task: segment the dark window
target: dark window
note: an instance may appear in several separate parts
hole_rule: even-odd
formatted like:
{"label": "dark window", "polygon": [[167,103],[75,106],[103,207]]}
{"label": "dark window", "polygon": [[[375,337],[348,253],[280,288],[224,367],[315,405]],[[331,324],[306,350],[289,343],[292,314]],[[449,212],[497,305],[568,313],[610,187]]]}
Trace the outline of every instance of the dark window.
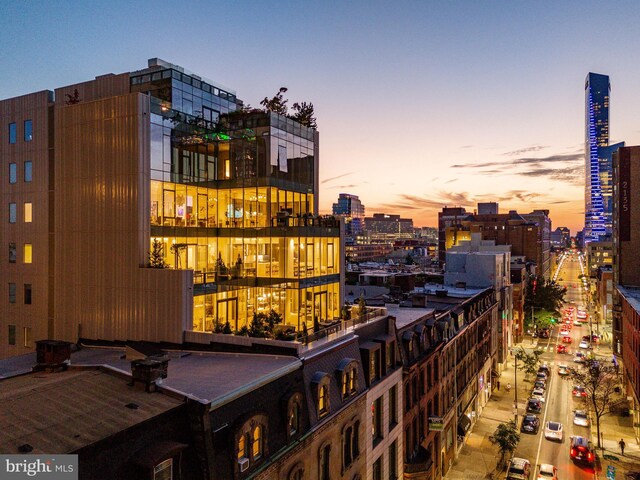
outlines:
{"label": "dark window", "polygon": [[394,441],[389,447],[389,473],[388,478],[391,480],[397,480],[397,441]]}
{"label": "dark window", "polygon": [[353,444],[353,427],[349,426],[344,432],[342,441],[343,445],[343,469],[347,469],[351,465],[353,461],[353,454],[352,450]]}
{"label": "dark window", "polygon": [[10,163],[9,166],[9,184],[13,184],[17,182],[17,168],[15,163]]}
{"label": "dark window", "polygon": [[173,458],[164,461],[154,466],[153,480],[173,480]]}
{"label": "dark window", "polygon": [[374,462],[373,467],[373,474],[372,476],[373,480],[382,480],[382,456],[381,456]]}
{"label": "dark window", "polygon": [[30,284],[24,284],[24,304],[30,305],[32,302],[32,285]]}
{"label": "dark window", "polygon": [[9,203],[9,223],[16,223],[17,210],[16,203]]}
{"label": "dark window", "polygon": [[25,161],[24,164],[24,182],[31,182],[32,180],[32,161]]}
{"label": "dark window", "polygon": [[17,254],[16,253],[16,243],[9,243],[9,263],[16,263]]}
{"label": "dark window", "polygon": [[380,378],[380,370],[381,366],[380,361],[380,349],[375,350],[371,351],[370,364],[370,381],[371,383],[376,380]]}
{"label": "dark window", "polygon": [[382,424],[383,405],[382,396],[372,402],[372,438],[374,441],[383,437]]}
{"label": "dark window", "polygon": [[17,132],[16,123],[10,123],[9,126],[9,143],[11,144],[15,144],[17,140]]}
{"label": "dark window", "polygon": [[16,325],[9,325],[8,328],[8,341],[9,345],[16,345]]}
{"label": "dark window", "polygon": [[9,302],[12,303],[16,303],[16,283],[9,283]]}
{"label": "dark window", "polygon": [[33,139],[32,124],[32,120],[25,120],[24,123],[24,141],[27,142],[31,141]]}
{"label": "dark window", "polygon": [[292,436],[298,432],[299,430],[300,407],[297,401],[294,401],[291,406],[288,423],[289,429],[289,435]]}
{"label": "dark window", "polygon": [[319,454],[320,458],[319,465],[319,480],[330,480],[330,449],[331,449],[330,445],[325,445],[327,446],[322,447]]}
{"label": "dark window", "polygon": [[397,386],[395,385],[389,389],[389,427],[390,429],[398,422],[397,416]]}

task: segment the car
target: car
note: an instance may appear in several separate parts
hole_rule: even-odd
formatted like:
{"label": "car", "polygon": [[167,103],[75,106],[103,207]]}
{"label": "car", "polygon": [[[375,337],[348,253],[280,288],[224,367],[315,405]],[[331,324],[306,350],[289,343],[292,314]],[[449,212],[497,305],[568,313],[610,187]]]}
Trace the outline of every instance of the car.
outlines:
{"label": "car", "polygon": [[580,398],[585,397],[587,396],[587,392],[586,392],[584,387],[579,385],[577,385],[573,387],[572,392],[572,396]]}
{"label": "car", "polygon": [[568,366],[563,364],[560,364],[558,367],[558,374],[562,376],[565,376],[570,374],[570,372]]}
{"label": "car", "polygon": [[522,421],[521,432],[527,433],[531,433],[535,434],[539,431],[540,422],[539,418],[535,415],[525,415]]}
{"label": "car", "polygon": [[600,342],[600,336],[596,334],[593,334],[592,337],[592,342],[596,344],[599,344]]}
{"label": "car", "polygon": [[563,439],[563,426],[560,422],[548,421],[545,425],[545,430],[544,435],[546,439],[553,440],[559,440],[561,443]]}
{"label": "car", "polygon": [[536,375],[536,381],[541,381],[546,382],[548,378],[548,374],[544,372],[539,371]]}
{"label": "car", "polygon": [[543,372],[547,374],[548,375],[550,375],[551,371],[551,370],[548,364],[543,364],[539,366],[538,371],[539,372]]}
{"label": "car", "polygon": [[569,329],[564,326],[563,326],[560,331],[559,333],[561,336],[565,336],[569,335]]}
{"label": "car", "polygon": [[578,312],[577,314],[577,318],[582,320],[586,320],[587,318],[587,314],[584,312]]}
{"label": "car", "polygon": [[562,342],[565,343],[569,344],[572,343],[572,338],[570,336],[566,335],[562,337]]}
{"label": "car", "polygon": [[575,320],[573,322],[574,327],[575,326],[582,326],[582,321],[581,323],[579,319]]}
{"label": "car", "polygon": [[539,395],[532,393],[530,397],[531,398],[538,400],[542,403],[545,403],[545,399],[544,395]]}
{"label": "car", "polygon": [[529,480],[531,468],[531,464],[528,460],[516,457],[514,457],[510,460],[505,480]]}
{"label": "car", "polygon": [[537,387],[535,388],[534,388],[532,392],[532,396],[538,397],[540,396],[544,396],[545,392],[545,389]]}
{"label": "car", "polygon": [[550,464],[541,464],[539,470],[537,480],[558,480],[557,473],[557,469],[554,465]]}
{"label": "car", "polygon": [[584,349],[588,349],[589,347],[588,341],[582,340],[579,345],[580,348]]}
{"label": "car", "polygon": [[589,418],[587,412],[584,410],[575,410],[574,412],[574,416],[573,423],[578,426],[582,426],[587,427],[589,426]]}
{"label": "car", "polygon": [[587,438],[580,436],[572,436],[570,446],[570,457],[574,462],[578,462],[593,466],[595,463],[595,454],[591,442]]}
{"label": "car", "polygon": [[557,347],[557,353],[567,354],[567,349],[566,345],[558,344]]}
{"label": "car", "polygon": [[542,410],[542,403],[539,399],[535,398],[529,398],[527,403],[527,407],[526,409],[527,413],[540,413]]}
{"label": "car", "polygon": [[534,383],[534,389],[536,388],[540,388],[544,390],[546,389],[546,382],[543,381],[538,379]]}

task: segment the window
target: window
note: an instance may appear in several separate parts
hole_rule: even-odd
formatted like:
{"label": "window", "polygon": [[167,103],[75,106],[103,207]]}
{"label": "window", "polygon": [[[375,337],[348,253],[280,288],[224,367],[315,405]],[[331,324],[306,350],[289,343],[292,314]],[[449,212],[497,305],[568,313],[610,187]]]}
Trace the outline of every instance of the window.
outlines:
{"label": "window", "polygon": [[32,302],[32,285],[30,284],[24,284],[24,304],[30,305]]}
{"label": "window", "polygon": [[17,213],[16,203],[9,203],[9,223],[16,223]]}
{"label": "window", "polygon": [[32,244],[24,244],[23,261],[23,263],[27,264],[31,264],[32,262]]}
{"label": "window", "polygon": [[31,182],[32,180],[32,161],[25,161],[24,164],[24,182]]}
{"label": "window", "polygon": [[16,253],[16,244],[14,243],[9,243],[9,263],[16,263],[17,254]]}
{"label": "window", "polygon": [[248,449],[248,445],[246,433],[239,436],[237,447],[238,445],[238,452],[237,456],[238,460],[249,457]]}
{"label": "window", "polygon": [[318,411],[320,415],[326,414],[328,411],[328,385],[321,385],[318,391]]}
{"label": "window", "polygon": [[31,223],[32,221],[32,203],[30,202],[25,202],[24,205],[24,222],[27,223]]}
{"label": "window", "polygon": [[24,338],[24,347],[28,347],[28,348],[32,347],[32,342],[31,327],[25,327],[23,328]]}
{"label": "window", "polygon": [[383,437],[382,424],[382,396],[372,402],[372,438],[374,441]]}
{"label": "window", "polygon": [[389,393],[389,431],[396,425],[398,420],[397,417],[397,385],[395,385],[390,388]]}
{"label": "window", "polygon": [[9,303],[16,303],[16,283],[9,283]]}
{"label": "window", "polygon": [[304,480],[304,469],[301,465],[298,465],[294,466],[290,473],[289,472],[288,480]]}
{"label": "window", "polygon": [[16,345],[16,325],[9,325],[8,328],[8,341],[9,345]]}
{"label": "window", "polygon": [[354,427],[350,426],[345,429],[342,439],[343,453],[343,469],[346,470],[353,462],[352,448],[353,444],[353,428]]}
{"label": "window", "polygon": [[9,166],[9,183],[14,185],[17,181],[17,167],[15,163],[10,163]]}
{"label": "window", "polygon": [[330,480],[330,454],[331,446],[328,444],[320,448],[319,453],[319,463],[318,461],[319,469],[318,476],[319,480]]}
{"label": "window", "polygon": [[10,123],[9,126],[9,143],[11,144],[15,144],[17,140],[17,132],[16,123]]}
{"label": "window", "polygon": [[395,365],[395,342],[390,342],[386,344],[386,350],[385,354],[386,358],[386,364],[387,370],[388,370],[392,369]]}
{"label": "window", "polygon": [[389,474],[388,476],[389,480],[397,480],[397,441],[394,441],[389,447]]}
{"label": "window", "polygon": [[154,473],[153,480],[173,480],[173,459],[168,459],[154,466]]}
{"label": "window", "polygon": [[372,479],[375,480],[382,480],[382,455],[374,462],[373,467]]}
{"label": "window", "polygon": [[263,448],[262,447],[262,429],[261,425],[256,425],[253,430],[252,439],[252,455],[254,460],[259,459],[262,455]]}
{"label": "window", "polygon": [[380,351],[381,350],[377,349],[370,352],[370,370],[369,375],[371,383],[380,378]]}
{"label": "window", "polygon": [[24,141],[27,142],[31,141],[33,139],[32,124],[32,120],[25,120],[24,123]]}
{"label": "window", "polygon": [[289,436],[293,436],[295,434],[299,431],[300,407],[300,404],[294,400],[291,405],[289,409],[288,424]]}

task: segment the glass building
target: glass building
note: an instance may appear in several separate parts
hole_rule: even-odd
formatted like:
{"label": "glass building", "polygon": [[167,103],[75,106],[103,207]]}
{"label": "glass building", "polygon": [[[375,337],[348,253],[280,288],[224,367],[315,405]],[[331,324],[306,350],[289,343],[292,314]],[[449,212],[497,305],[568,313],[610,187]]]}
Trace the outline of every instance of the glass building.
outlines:
{"label": "glass building", "polygon": [[342,193],[339,196],[337,203],[334,203],[332,209],[333,214],[341,216],[345,218],[345,234],[348,235],[357,236],[362,234],[364,229],[365,207],[361,202],[358,196],[350,194]]}
{"label": "glass building", "polygon": [[220,331],[228,321],[233,331],[249,324],[254,314],[274,310],[282,315],[285,323],[301,331],[304,325],[311,329],[315,320],[323,321],[340,317],[340,284],[341,256],[339,219],[318,216],[318,133],[287,117],[268,112],[244,110],[232,91],[185,72],[179,67],[154,59],[148,69],[131,73],[131,91],[148,93],[151,97],[150,245],[156,240],[161,242],[167,264],[172,268],[194,270],[193,331]]}
{"label": "glass building", "polygon": [[[609,112],[610,82],[608,76],[589,72],[585,82],[585,158],[586,162],[585,175],[585,227],[584,234],[585,242],[596,241],[601,237],[611,233],[611,210],[606,211],[606,202],[611,208],[611,182],[611,154],[606,151],[599,153],[599,148],[609,146]],[[606,179],[605,189],[608,193],[608,201],[603,198],[602,179]]]}

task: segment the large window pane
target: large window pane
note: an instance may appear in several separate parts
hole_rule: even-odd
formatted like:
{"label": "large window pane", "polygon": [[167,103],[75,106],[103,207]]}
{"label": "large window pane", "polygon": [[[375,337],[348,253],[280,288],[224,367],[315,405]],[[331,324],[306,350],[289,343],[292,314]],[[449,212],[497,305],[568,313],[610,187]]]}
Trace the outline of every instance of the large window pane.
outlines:
{"label": "large window pane", "polygon": [[9,126],[9,143],[11,144],[15,144],[17,139],[17,132],[16,123],[10,123]]}
{"label": "large window pane", "polygon": [[24,244],[24,250],[23,263],[27,264],[31,264],[32,262],[32,244]]}
{"label": "large window pane", "polygon": [[32,180],[32,162],[30,161],[25,161],[24,164],[24,181],[27,182],[31,182]]}
{"label": "large window pane", "polygon": [[16,207],[16,203],[9,203],[9,223],[16,223],[16,211],[17,211]]}
{"label": "large window pane", "polygon": [[17,167],[15,163],[10,163],[9,166],[9,182],[12,184],[16,183],[17,179]]}
{"label": "large window pane", "polygon": [[24,205],[24,222],[27,223],[31,223],[32,221],[32,203],[30,202],[25,202]]}
{"label": "large window pane", "polygon": [[25,120],[24,123],[24,141],[27,142],[32,140],[33,138],[32,125],[32,120]]}

